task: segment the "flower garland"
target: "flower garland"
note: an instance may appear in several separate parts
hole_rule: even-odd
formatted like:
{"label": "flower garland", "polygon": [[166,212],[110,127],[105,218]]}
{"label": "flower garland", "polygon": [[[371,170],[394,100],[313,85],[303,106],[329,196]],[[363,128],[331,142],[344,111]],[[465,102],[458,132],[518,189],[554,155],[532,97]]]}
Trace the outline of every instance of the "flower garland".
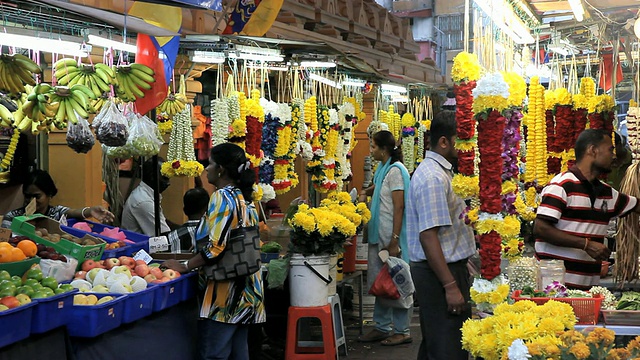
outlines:
{"label": "flower garland", "polygon": [[[472,81],[476,81],[480,78],[481,68],[476,54],[469,53],[464,51],[456,55],[453,60],[453,64],[451,72],[453,81],[457,83],[464,82]],[[457,102],[456,105],[460,105]]]}
{"label": "flower garland", "polygon": [[[469,179],[459,179],[459,183],[465,183],[470,184],[477,183],[478,179],[473,179],[475,174],[475,149],[477,145],[477,140],[475,137],[475,131],[476,123],[473,111],[473,98],[472,93],[476,86],[476,82],[479,78],[480,72],[480,68],[476,54],[470,54],[465,52],[461,52],[454,58],[454,62],[452,70],[452,77],[454,81],[454,91],[456,102],[455,116],[457,125],[457,137],[456,148],[458,151],[458,170],[460,175]],[[477,194],[469,194],[469,191],[465,191],[466,195],[477,196]]]}
{"label": "flower garland", "polygon": [[351,164],[350,160],[353,141],[353,129],[357,124],[356,110],[352,102],[350,102],[345,97],[343,104],[339,106],[338,115],[340,122],[340,136],[341,140],[337,160],[341,170],[342,176],[337,180],[338,184],[338,188],[342,188],[345,181],[351,178],[352,174]]}
{"label": "flower garland", "polygon": [[[506,218],[514,217],[517,222],[510,222],[513,229],[509,235],[498,232],[501,236],[503,251],[505,247],[513,248],[513,242],[519,238],[521,225],[519,220],[514,216],[518,213],[515,204],[518,187],[515,182],[518,180],[519,172],[518,162],[519,148],[519,143],[522,138],[520,134],[520,130],[522,115],[520,107],[514,105],[505,111],[505,116],[506,122],[502,139],[502,152],[501,156],[503,161],[502,178],[503,181],[501,194],[502,198],[502,211],[510,216]],[[512,78],[512,83],[518,81]],[[514,85],[517,91],[518,85]],[[523,83],[525,82],[520,78]]]}
{"label": "flower garland", "polygon": [[499,225],[490,220],[503,224],[507,222],[497,218],[502,209],[501,195],[502,167],[494,165],[501,163],[502,146],[495,146],[500,143],[503,137],[505,125],[505,119],[500,112],[508,106],[509,89],[501,73],[496,73],[487,75],[478,81],[477,86],[472,93],[474,97],[474,111],[478,126],[479,174],[479,186],[480,216],[476,228],[480,235],[481,274],[484,279],[491,280],[500,274],[500,263],[501,241],[500,233],[496,231]]}
{"label": "flower garland", "polygon": [[265,116],[264,124],[262,129],[260,150],[261,148],[263,156],[259,169],[259,183],[264,185],[271,184],[274,179],[274,160],[276,157],[276,150],[279,144],[282,149],[281,143],[284,143],[284,151],[280,150],[282,153],[281,157],[286,156],[288,149],[290,132],[284,135],[284,140],[278,137],[283,134],[278,131],[281,126],[280,116],[278,106],[275,102],[260,98],[261,107],[264,109]]}
{"label": "flower garland", "polygon": [[225,98],[219,98],[211,101],[212,117],[211,125],[212,139],[212,147],[226,142],[229,136],[229,128],[230,124],[229,117],[229,101]]}
{"label": "flower garland", "polygon": [[471,300],[475,303],[478,310],[484,312],[492,312],[498,304],[505,302],[510,292],[510,288],[508,283],[504,277],[501,274],[490,281],[485,279],[479,278],[474,279],[470,292]]}
{"label": "flower garland", "polygon": [[318,110],[315,96],[312,96],[304,102],[304,110],[303,114],[304,118],[304,122],[307,128],[305,140],[310,144],[311,144],[312,148],[319,145],[318,118],[317,117]]}
{"label": "flower garland", "polygon": [[401,146],[403,157],[403,162],[406,166],[409,173],[411,173],[414,171],[415,161],[414,157],[415,153],[415,140],[416,130],[415,126],[416,122],[415,117],[410,112],[406,112],[401,118],[402,128],[402,137]]}
{"label": "flower garland", "polygon": [[425,133],[429,130],[431,121],[427,119],[426,121],[422,121],[418,123],[418,131],[417,129],[418,134],[416,138],[416,148],[415,146],[416,151],[414,156],[415,160],[415,164],[414,167],[416,167],[423,161],[425,153]]}
{"label": "flower garland", "polygon": [[255,89],[252,90],[250,99],[246,100],[246,107],[247,111],[246,120],[247,133],[245,141],[247,157],[251,162],[256,171],[256,176],[258,176],[258,167],[261,162],[262,156],[260,147],[262,142],[262,131],[265,115],[264,110],[260,104],[260,90]]}
{"label": "flower garland", "polygon": [[339,164],[337,161],[338,148],[338,144],[340,137],[340,127],[338,113],[335,109],[329,109],[329,128],[327,132],[326,140],[323,147],[325,152],[325,156],[322,161],[324,169],[324,174],[325,178],[322,181],[320,189],[323,193],[326,190],[334,190],[338,188],[337,178],[341,178],[341,174]]}
{"label": "flower garland", "polygon": [[156,121],[158,128],[159,131],[161,135],[169,134],[171,131],[173,124],[173,123],[169,116],[164,113],[156,115]]}
{"label": "flower garland", "polygon": [[233,143],[245,149],[245,141],[247,133],[246,114],[247,114],[246,101],[246,95],[242,92],[236,92],[228,98],[229,119],[232,121],[229,130],[228,141]]}
{"label": "flower garland", "polygon": [[546,184],[548,179],[547,168],[547,157],[546,153],[547,149],[546,141],[546,119],[544,107],[544,86],[541,85],[537,76],[533,76],[530,80],[529,93],[528,124],[528,134],[527,161],[529,165],[525,174],[525,182],[531,182],[536,181],[540,184]]}
{"label": "flower garland", "polygon": [[203,165],[196,161],[193,145],[193,135],[191,126],[190,107],[188,104],[183,111],[174,116],[174,128],[171,133],[167,157],[167,161],[162,164],[161,169],[161,173],[165,176],[170,177],[179,176],[198,177],[204,170]]}
{"label": "flower garland", "polygon": [[20,136],[20,131],[16,128],[14,128],[9,144],[8,148],[4,156],[0,162],[0,172],[4,172],[8,171],[16,151]]}
{"label": "flower garland", "polygon": [[559,345],[561,340],[556,337],[557,332],[575,328],[576,318],[571,305],[551,300],[542,305],[538,306],[531,300],[518,301],[511,305],[505,302],[495,306],[494,315],[480,320],[471,319],[464,322],[462,329],[462,347],[467,350],[474,356],[483,358],[487,360],[495,360],[504,359],[504,355],[515,340],[519,339],[527,343],[535,341],[546,344],[550,347]]}

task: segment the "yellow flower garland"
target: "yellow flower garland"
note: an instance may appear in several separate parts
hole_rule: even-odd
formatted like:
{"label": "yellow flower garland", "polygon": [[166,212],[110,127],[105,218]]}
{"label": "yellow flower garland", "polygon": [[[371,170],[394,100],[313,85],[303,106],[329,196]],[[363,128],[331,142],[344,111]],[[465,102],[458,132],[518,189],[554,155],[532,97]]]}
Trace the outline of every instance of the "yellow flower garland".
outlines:
{"label": "yellow flower garland", "polygon": [[4,156],[0,164],[0,172],[7,171],[13,159],[16,150],[20,135],[20,131],[16,128],[15,128],[12,135],[7,151]]}
{"label": "yellow flower garland", "polygon": [[463,140],[458,138],[456,140],[455,146],[456,150],[462,151],[463,152],[472,151],[476,148],[477,144],[477,138],[472,138],[467,140]]}
{"label": "yellow flower garland", "polygon": [[489,109],[494,109],[500,112],[509,107],[509,100],[499,95],[482,95],[474,99],[473,104],[473,113],[477,114],[481,113]]}
{"label": "yellow flower garland", "polygon": [[458,174],[455,174],[452,180],[452,186],[454,193],[455,193],[462,198],[467,198],[474,197],[478,196],[479,192],[479,180],[478,176],[474,176],[470,177]]}
{"label": "yellow flower garland", "polygon": [[523,78],[518,74],[514,72],[502,72],[505,81],[509,86],[509,92],[510,94],[508,100],[510,106],[514,106],[518,107],[522,106],[523,102],[526,97],[526,84]]}
{"label": "yellow flower garland", "polygon": [[534,76],[530,78],[529,95],[529,107],[527,117],[529,135],[529,139],[527,149],[527,169],[524,175],[525,182],[531,182],[537,179],[539,184],[544,185],[548,179],[547,172],[547,155],[546,132],[546,119],[544,107],[544,88],[539,82],[539,77]]}
{"label": "yellow flower garland", "polygon": [[171,177],[177,176],[196,177],[200,176],[204,170],[203,165],[196,161],[191,161],[179,160],[179,168],[174,168],[174,162],[167,161],[162,164],[161,169],[161,173],[166,176]]}
{"label": "yellow flower garland", "polygon": [[477,81],[480,77],[481,69],[478,59],[477,55],[463,51],[454,57],[453,62],[452,71],[451,71],[453,82],[473,81]]}
{"label": "yellow flower garland", "polygon": [[500,220],[496,219],[488,219],[478,220],[476,223],[476,229],[479,234],[486,234],[492,231],[496,231],[502,238],[511,238],[519,236],[521,223],[515,215],[509,215]]}
{"label": "yellow flower garland", "polygon": [[167,121],[159,122],[157,123],[160,134],[164,135],[170,133],[172,129],[173,125],[173,124],[172,120],[165,120]]}
{"label": "yellow flower garland", "polygon": [[532,221],[535,219],[536,215],[535,208],[531,207],[528,207],[520,194],[517,194],[517,196],[514,205],[518,214],[523,220],[528,221]]}

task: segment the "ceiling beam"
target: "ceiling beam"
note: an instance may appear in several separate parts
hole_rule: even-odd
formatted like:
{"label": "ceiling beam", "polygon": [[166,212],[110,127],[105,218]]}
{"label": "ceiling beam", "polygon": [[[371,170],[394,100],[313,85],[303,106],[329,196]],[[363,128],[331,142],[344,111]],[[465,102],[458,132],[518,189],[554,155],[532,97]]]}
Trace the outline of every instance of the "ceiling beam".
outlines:
{"label": "ceiling beam", "polygon": [[559,10],[563,10],[572,11],[568,1],[543,1],[541,2],[531,2],[530,5],[538,12],[543,12]]}

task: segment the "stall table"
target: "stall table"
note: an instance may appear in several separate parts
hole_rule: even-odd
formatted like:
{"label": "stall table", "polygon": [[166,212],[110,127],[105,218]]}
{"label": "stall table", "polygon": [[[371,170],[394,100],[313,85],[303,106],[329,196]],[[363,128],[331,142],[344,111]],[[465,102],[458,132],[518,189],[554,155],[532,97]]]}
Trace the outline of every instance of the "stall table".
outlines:
{"label": "stall table", "polygon": [[[360,335],[364,334],[363,333],[364,320],[363,317],[363,300],[364,302],[363,295],[364,297],[363,272],[361,271],[355,271],[355,272],[343,275],[343,279],[339,283],[343,284],[343,283],[358,279],[358,284],[359,304],[358,308],[359,314],[359,327]],[[340,296],[341,299],[344,299],[344,287],[345,286],[341,287]]]}

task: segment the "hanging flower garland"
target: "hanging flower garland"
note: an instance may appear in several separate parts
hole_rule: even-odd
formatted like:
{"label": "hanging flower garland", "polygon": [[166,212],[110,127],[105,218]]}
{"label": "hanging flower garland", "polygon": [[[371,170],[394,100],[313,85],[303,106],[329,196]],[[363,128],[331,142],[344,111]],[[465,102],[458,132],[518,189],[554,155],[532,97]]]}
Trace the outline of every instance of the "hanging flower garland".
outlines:
{"label": "hanging flower garland", "polygon": [[246,103],[246,95],[242,92],[236,92],[228,98],[229,119],[231,120],[229,131],[228,141],[237,145],[244,149],[245,149],[245,142],[247,131],[246,116],[247,112]]}
{"label": "hanging flower garland", "polygon": [[529,93],[528,122],[527,170],[525,173],[525,182],[531,182],[536,181],[540,184],[546,184],[548,177],[546,165],[547,165],[546,125],[546,119],[544,107],[544,86],[541,85],[537,76],[533,76],[530,80]]}
{"label": "hanging flower garland", "polygon": [[169,134],[170,133],[172,129],[173,123],[170,117],[165,113],[160,113],[156,116],[156,120],[158,128],[158,129],[161,135]]}
{"label": "hanging flower garland", "polygon": [[458,140],[455,145],[458,151],[458,171],[463,176],[470,177],[474,176],[474,162],[476,142],[475,135],[475,129],[476,125],[473,112],[473,99],[472,92],[476,86],[476,82],[479,78],[481,69],[476,55],[465,52],[461,52],[453,59],[452,76],[454,83],[454,91],[456,102],[456,107],[455,114],[457,125],[457,132]]}
{"label": "hanging flower garland", "polygon": [[230,124],[229,117],[228,101],[224,98],[219,98],[211,101],[211,112],[212,118],[211,122],[212,144],[214,146],[227,142],[229,135],[229,128]]}
{"label": "hanging flower garland", "polygon": [[545,121],[546,127],[547,149],[548,158],[547,159],[547,175],[553,175],[558,174],[561,170],[561,158],[560,154],[561,150],[557,146],[556,134],[558,130],[556,125],[555,116],[555,109],[557,104],[556,95],[556,91],[545,91],[544,97],[545,101]]}
{"label": "hanging flower garland", "polygon": [[305,139],[310,145],[311,143],[312,150],[315,144],[316,148],[319,144],[318,119],[318,111],[316,97],[312,96],[306,100],[304,104],[303,117],[304,115],[304,122],[307,128],[306,133]]}
{"label": "hanging flower garland", "polygon": [[286,143],[284,153],[286,155],[288,148],[288,134],[284,134],[285,138],[281,141],[278,130],[282,125],[280,119],[278,104],[272,101],[261,98],[260,103],[264,111],[265,117],[264,124],[262,128],[261,147],[263,157],[259,169],[259,184],[263,189],[263,193],[265,187],[270,185],[274,179],[274,163],[276,148],[282,142]]}
{"label": "hanging flower garland", "polygon": [[410,112],[406,112],[401,118],[402,128],[402,139],[401,146],[403,157],[403,161],[409,173],[411,173],[414,171],[415,161],[414,157],[415,153],[415,140],[416,130],[415,126],[416,122],[415,117]]}
{"label": "hanging flower garland", "polygon": [[260,90],[255,89],[251,91],[251,97],[245,101],[247,110],[246,120],[247,134],[245,139],[247,156],[253,166],[256,170],[256,176],[258,176],[258,170],[262,157],[260,146],[262,142],[262,131],[264,120],[264,110],[260,104]]}
{"label": "hanging flower garland", "polygon": [[322,182],[322,189],[333,190],[338,189],[338,182],[336,179],[341,178],[341,170],[337,158],[339,146],[340,134],[340,123],[338,113],[335,109],[329,109],[329,129],[327,133],[327,138],[324,146],[325,152],[325,157],[323,160],[325,178]]}
{"label": "hanging flower garland", "polygon": [[354,105],[346,99],[345,100],[342,105],[339,106],[338,115],[340,123],[340,134],[339,149],[337,157],[337,160],[341,170],[341,177],[337,180],[338,184],[338,188],[342,188],[345,180],[349,179],[352,175],[351,162],[350,164],[351,154],[351,148],[353,141],[353,132],[352,130],[357,123],[356,111]]}
{"label": "hanging flower garland", "polygon": [[430,119],[425,121],[418,122],[418,133],[416,139],[416,152],[414,156],[415,160],[415,168],[421,163],[424,158],[425,152],[425,133],[429,130],[430,126]]}
{"label": "hanging flower garland", "polygon": [[167,161],[162,164],[161,173],[165,176],[170,177],[179,176],[198,177],[204,170],[203,165],[196,161],[193,143],[193,135],[191,126],[190,107],[188,104],[183,111],[174,116],[174,128],[171,133],[167,157]]}
{"label": "hanging flower garland", "polygon": [[494,165],[501,163],[502,147],[495,144],[500,144],[503,137],[505,125],[505,119],[500,112],[508,106],[509,88],[500,72],[486,75],[478,81],[476,88],[472,92],[474,99],[473,107],[478,126],[478,145],[480,161],[479,166],[479,187],[480,213],[476,228],[480,236],[481,273],[483,278],[491,280],[500,274],[500,260],[501,246],[500,227],[508,223],[500,214],[502,209],[501,194],[501,178],[502,168]]}
{"label": "hanging flower garland", "polygon": [[14,157],[18,142],[19,142],[20,132],[17,128],[14,128],[9,144],[8,148],[4,156],[0,162],[0,173],[8,171]]}

